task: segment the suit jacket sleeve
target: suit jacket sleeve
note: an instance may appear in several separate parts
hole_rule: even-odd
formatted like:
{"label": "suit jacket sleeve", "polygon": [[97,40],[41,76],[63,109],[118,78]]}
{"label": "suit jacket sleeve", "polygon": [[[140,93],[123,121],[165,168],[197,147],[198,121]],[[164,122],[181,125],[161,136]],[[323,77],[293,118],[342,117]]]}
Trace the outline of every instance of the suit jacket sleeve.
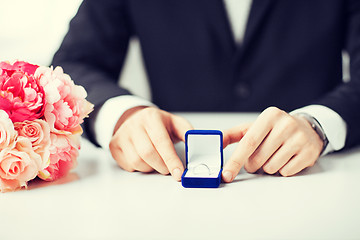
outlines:
{"label": "suit jacket sleeve", "polygon": [[[111,0],[84,0],[77,13],[70,23],[70,28],[53,60],[53,66],[62,66],[65,72],[69,74],[75,82],[77,84],[84,86],[88,93],[88,100],[95,105],[95,110],[92,115],[96,114],[96,110],[108,99],[117,96],[129,94],[127,90],[120,88],[117,83],[127,50],[129,39],[131,35],[131,28],[128,20],[125,1],[119,0],[115,1]],[[85,133],[90,140],[95,143],[94,135],[91,127],[93,118],[91,115],[84,123]]]}
{"label": "suit jacket sleeve", "polygon": [[344,25],[345,38],[344,41],[345,50],[350,54],[350,73],[351,79],[350,81],[339,86],[319,101],[318,103],[329,107],[341,115],[347,124],[347,135],[345,147],[351,147],[360,142],[360,64],[360,1],[354,0],[349,0],[346,7],[347,15]]}

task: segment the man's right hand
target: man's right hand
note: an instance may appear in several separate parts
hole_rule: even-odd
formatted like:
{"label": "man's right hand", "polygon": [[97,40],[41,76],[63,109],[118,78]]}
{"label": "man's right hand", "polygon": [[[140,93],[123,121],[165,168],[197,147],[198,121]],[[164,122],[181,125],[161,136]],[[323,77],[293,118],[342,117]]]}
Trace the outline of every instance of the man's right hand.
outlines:
{"label": "man's right hand", "polygon": [[113,136],[110,142],[109,147],[112,155],[120,167],[128,171],[151,172],[155,170],[160,173],[165,175],[170,173],[177,181],[181,181],[181,176],[184,170],[183,164],[177,155],[173,144],[179,141],[185,141],[185,132],[193,128],[189,122],[183,118],[153,107],[136,107],[125,112],[116,125]]}

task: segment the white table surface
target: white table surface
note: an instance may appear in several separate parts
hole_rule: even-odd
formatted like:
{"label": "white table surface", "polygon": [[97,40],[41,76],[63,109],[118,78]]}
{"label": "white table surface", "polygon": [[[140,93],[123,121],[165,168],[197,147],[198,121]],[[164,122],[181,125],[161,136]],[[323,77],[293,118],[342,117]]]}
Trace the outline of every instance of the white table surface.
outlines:
{"label": "white table surface", "polygon": [[[163,176],[159,174],[128,173],[118,168],[108,152],[94,147],[84,139],[78,162],[78,167],[62,180],[50,183],[36,180],[29,184],[29,189],[10,193],[0,194],[0,240],[13,239],[360,239],[360,147],[345,152],[328,155],[319,159],[315,166],[293,177],[285,177],[245,173],[243,169],[232,184],[223,184],[217,189],[185,189],[170,176]],[[191,121],[196,128],[211,129],[223,129],[255,119],[256,114],[189,114],[179,113]],[[225,159],[229,158],[234,149],[234,144],[225,150]],[[183,144],[177,144],[179,154],[183,159]]]}

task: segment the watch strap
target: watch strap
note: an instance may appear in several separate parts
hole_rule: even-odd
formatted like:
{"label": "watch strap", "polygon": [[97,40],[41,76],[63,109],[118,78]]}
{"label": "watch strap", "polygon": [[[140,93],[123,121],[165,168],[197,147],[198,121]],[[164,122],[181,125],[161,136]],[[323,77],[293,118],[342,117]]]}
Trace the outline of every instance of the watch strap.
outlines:
{"label": "watch strap", "polygon": [[329,142],[327,137],[321,125],[317,120],[317,119],[313,117],[309,114],[305,113],[297,113],[296,116],[298,116],[302,117],[309,122],[310,125],[313,129],[318,135],[323,142],[323,148],[320,153],[320,155],[323,153],[327,146]]}

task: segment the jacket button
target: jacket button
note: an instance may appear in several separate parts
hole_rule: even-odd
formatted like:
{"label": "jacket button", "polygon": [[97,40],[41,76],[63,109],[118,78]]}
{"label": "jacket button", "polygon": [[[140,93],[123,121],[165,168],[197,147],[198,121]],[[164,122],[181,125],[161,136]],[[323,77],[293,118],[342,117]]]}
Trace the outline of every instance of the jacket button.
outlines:
{"label": "jacket button", "polygon": [[238,83],[235,87],[235,94],[239,97],[244,99],[249,97],[250,95],[250,89],[248,85],[248,84],[241,82],[243,83]]}

